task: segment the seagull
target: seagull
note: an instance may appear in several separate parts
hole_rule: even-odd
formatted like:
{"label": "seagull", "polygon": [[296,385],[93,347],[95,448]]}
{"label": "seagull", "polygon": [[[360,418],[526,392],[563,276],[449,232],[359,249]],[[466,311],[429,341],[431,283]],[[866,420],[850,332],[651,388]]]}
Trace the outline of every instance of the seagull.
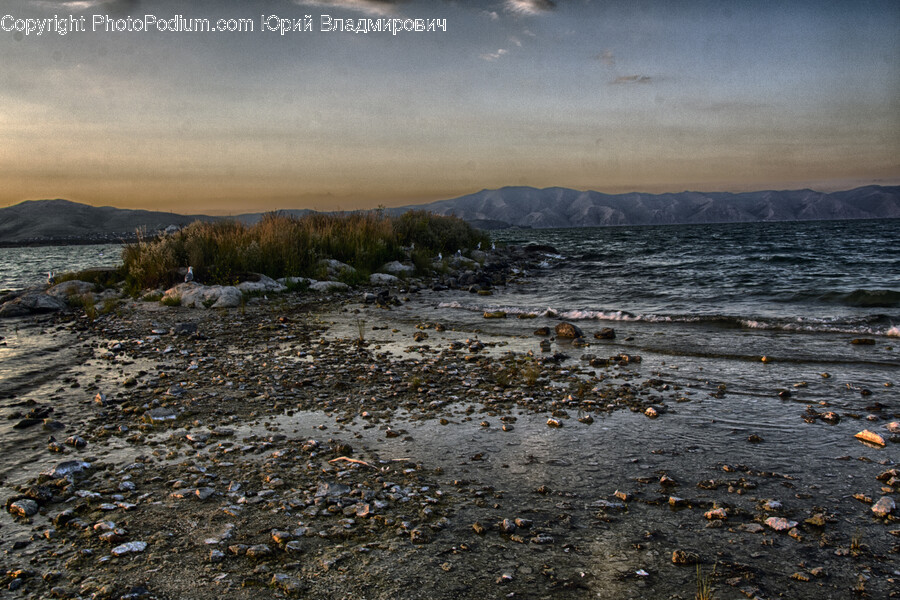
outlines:
{"label": "seagull", "polygon": [[481,248],[481,242],[478,242],[477,247],[478,250],[482,249]]}
{"label": "seagull", "polygon": [[443,257],[441,252],[439,252],[437,257],[438,261],[442,261]]}
{"label": "seagull", "polygon": [[194,274],[191,266],[189,266],[186,274],[184,278],[184,282],[189,282],[193,281],[194,277]]}
{"label": "seagull", "polygon": [[48,284],[52,285],[56,283],[56,279],[53,274],[51,270],[50,272],[49,270],[47,280]]}
{"label": "seagull", "polygon": [[496,248],[495,243],[492,242],[491,246],[491,250],[496,250]]}

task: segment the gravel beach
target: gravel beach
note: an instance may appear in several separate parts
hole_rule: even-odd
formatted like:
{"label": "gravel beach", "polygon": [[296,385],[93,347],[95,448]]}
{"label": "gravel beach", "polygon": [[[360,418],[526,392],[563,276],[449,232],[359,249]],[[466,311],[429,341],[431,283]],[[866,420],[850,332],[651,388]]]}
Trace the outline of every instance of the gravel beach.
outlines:
{"label": "gravel beach", "polygon": [[[537,337],[538,324],[522,318],[516,335],[491,333],[489,326],[429,321],[437,293],[404,293],[394,309],[364,303],[359,292],[321,296],[293,293],[254,299],[239,309],[192,309],[132,300],[94,321],[66,314],[4,321],[4,341],[10,349],[34,345],[31,371],[2,381],[2,491],[6,510],[0,519],[0,589],[13,598],[694,598],[700,584],[710,584],[713,598],[884,598],[898,595],[897,436],[898,405],[856,395],[857,410],[830,411],[775,396],[792,428],[753,427],[751,402],[708,403],[731,393],[720,383],[669,369],[662,360],[630,354],[613,339],[567,340],[560,329]],[[881,436],[885,446],[863,443],[852,436],[866,429]],[[746,426],[716,427],[717,417]]]}

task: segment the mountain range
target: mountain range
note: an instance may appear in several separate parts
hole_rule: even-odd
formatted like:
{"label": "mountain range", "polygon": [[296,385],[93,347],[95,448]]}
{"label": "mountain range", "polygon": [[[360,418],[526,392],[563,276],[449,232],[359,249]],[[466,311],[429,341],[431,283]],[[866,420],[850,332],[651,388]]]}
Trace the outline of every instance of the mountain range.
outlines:
{"label": "mountain range", "polygon": [[[400,214],[411,209],[422,209],[443,215],[455,215],[476,226],[487,229],[514,227],[538,228],[780,221],[900,218],[900,186],[872,186],[845,191],[826,193],[811,190],[763,191],[740,193],[715,192],[711,193],[689,192],[658,194],[632,193],[615,195],[564,188],[507,187],[482,191],[453,199],[387,209],[388,214]],[[171,226],[181,227],[197,219],[211,221],[227,218],[93,206],[58,199],[27,201],[0,210],[0,245],[133,240],[138,229],[153,233]],[[230,217],[248,223],[257,222],[264,213],[249,213]],[[297,216],[311,212],[307,210],[288,210],[280,212]]]}

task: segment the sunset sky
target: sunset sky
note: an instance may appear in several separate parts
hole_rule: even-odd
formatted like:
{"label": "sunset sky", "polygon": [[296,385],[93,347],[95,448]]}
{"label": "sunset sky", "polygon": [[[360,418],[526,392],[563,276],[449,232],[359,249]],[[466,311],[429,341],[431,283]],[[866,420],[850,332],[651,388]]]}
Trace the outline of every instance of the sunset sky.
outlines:
{"label": "sunset sky", "polygon": [[[534,0],[461,1],[337,0],[100,1],[4,0],[0,14],[0,207],[29,199],[62,198],[93,204],[192,213],[226,214],[283,208],[348,209],[418,203],[509,185],[558,186],[613,192],[660,192],[811,188],[827,191],[875,183],[900,184],[900,4],[897,0],[845,2],[796,1]],[[175,18],[252,19],[254,32],[92,32],[93,16]],[[446,19],[446,32],[321,32],[321,15],[344,19]],[[20,32],[25,19],[85,17],[86,32]],[[281,33],[263,30],[262,16],[297,20],[312,15],[312,31]]]}

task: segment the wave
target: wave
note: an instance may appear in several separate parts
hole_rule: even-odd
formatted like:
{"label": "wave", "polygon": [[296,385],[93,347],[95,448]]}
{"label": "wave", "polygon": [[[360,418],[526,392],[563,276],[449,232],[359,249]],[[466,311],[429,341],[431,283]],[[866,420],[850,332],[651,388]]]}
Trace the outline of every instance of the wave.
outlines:
{"label": "wave", "polygon": [[613,310],[557,309],[550,307],[538,309],[514,306],[453,302],[440,302],[436,308],[464,310],[477,313],[503,311],[511,316],[525,314],[570,321],[596,321],[694,324],[714,326],[718,328],[753,329],[805,333],[822,333],[900,337],[900,327],[894,325],[888,317],[880,315],[857,319],[811,318],[801,318],[777,317],[762,319],[728,315],[635,314],[627,311]]}

